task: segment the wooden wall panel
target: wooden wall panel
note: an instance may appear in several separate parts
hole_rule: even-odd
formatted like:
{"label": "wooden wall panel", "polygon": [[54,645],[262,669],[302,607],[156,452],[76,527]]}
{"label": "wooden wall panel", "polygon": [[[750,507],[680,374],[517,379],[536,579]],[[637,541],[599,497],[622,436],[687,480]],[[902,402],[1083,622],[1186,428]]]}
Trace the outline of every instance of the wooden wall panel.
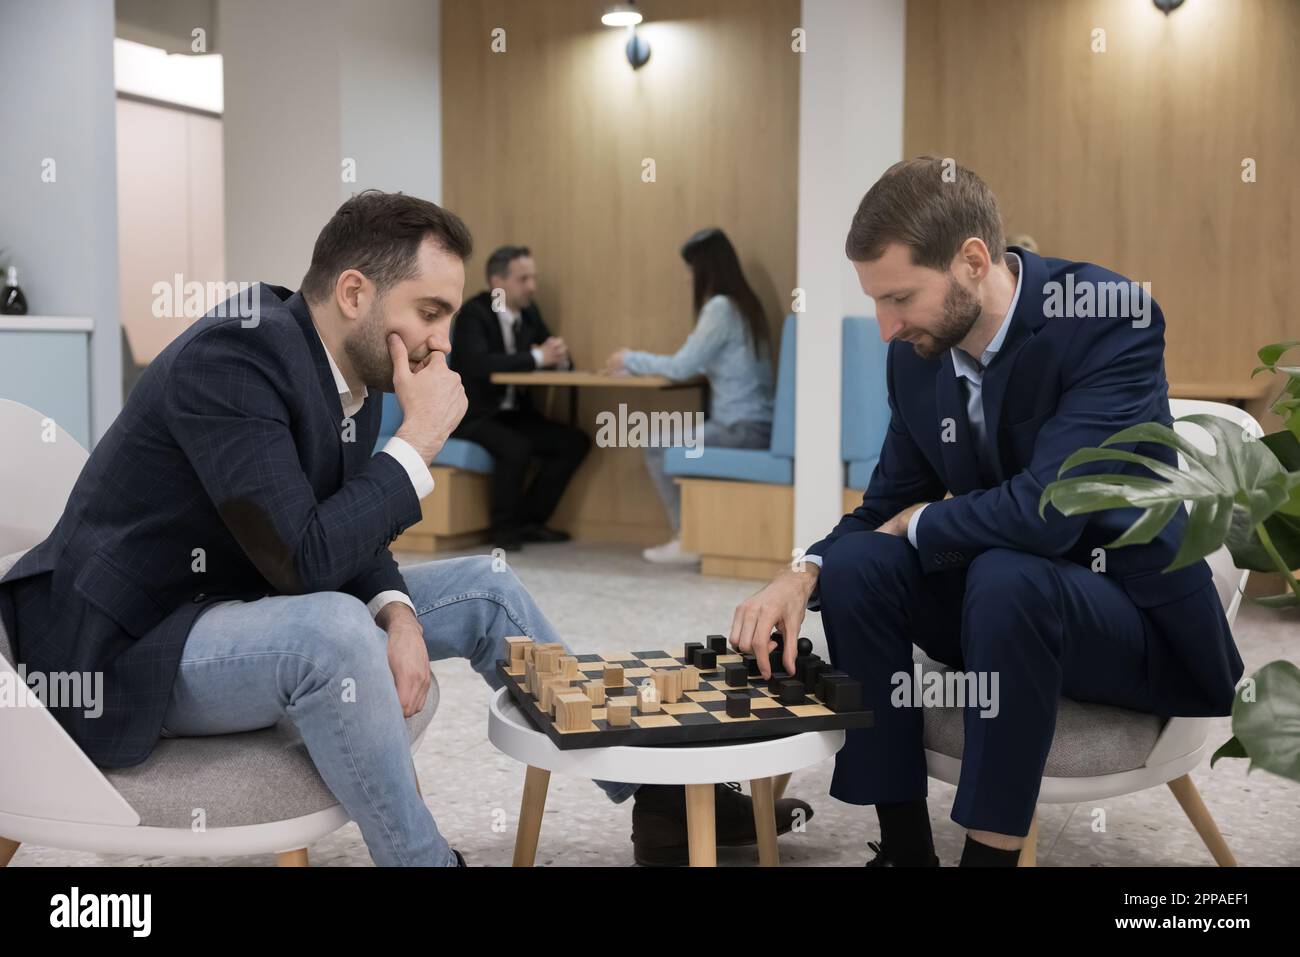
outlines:
{"label": "wooden wall panel", "polygon": [[[1300,335],[1300,313],[1294,292],[1300,271],[1300,109],[1300,4],[1292,0],[1190,0],[1167,17],[1145,0],[910,0],[907,19],[905,153],[953,156],[979,173],[998,194],[1009,233],[1032,233],[1044,254],[1097,262],[1151,285],[1167,319],[1167,369],[1171,384],[1200,383],[1230,391],[1246,391],[1257,346]],[[1242,160],[1249,156],[1257,161],[1258,182],[1242,183]],[[1106,53],[1091,50],[1093,29],[1105,29]]]}
{"label": "wooden wall panel", "polygon": [[[467,295],[483,288],[482,264],[491,248],[508,241],[532,246],[539,269],[539,303],[549,324],[568,341],[578,368],[596,368],[620,345],[667,353],[675,349],[692,327],[689,274],[677,251],[685,238],[700,226],[721,225],[735,241],[746,271],[768,310],[774,341],[795,280],[798,56],[790,50],[790,31],[799,24],[799,0],[647,0],[642,34],[652,45],[652,60],[635,73],[623,58],[624,30],[602,27],[598,17],[607,4],[593,0],[444,0],[442,40],[444,203],[467,219],[479,252],[468,268]],[[667,525],[637,450],[595,449],[563,501],[557,523],[589,538],[650,542],[666,538]],[[596,414],[626,401],[630,408],[696,408],[694,393],[583,392],[579,423],[594,435]],[[656,160],[656,182],[641,182],[644,158]],[[491,52],[491,33],[505,29],[506,52]]]}

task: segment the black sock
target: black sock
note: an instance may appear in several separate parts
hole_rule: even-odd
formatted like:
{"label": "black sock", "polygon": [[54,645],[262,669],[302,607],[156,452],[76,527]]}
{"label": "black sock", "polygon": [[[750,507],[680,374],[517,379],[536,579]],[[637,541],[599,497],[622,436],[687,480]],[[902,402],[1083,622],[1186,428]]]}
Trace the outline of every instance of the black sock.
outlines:
{"label": "black sock", "polygon": [[959,867],[1014,867],[1019,865],[1020,849],[1009,850],[992,847],[975,840],[968,834],[960,861]]}
{"label": "black sock", "polygon": [[927,802],[923,798],[910,801],[876,804],[876,810],[880,824],[882,849],[893,860],[901,866],[923,866],[931,863],[934,852]]}

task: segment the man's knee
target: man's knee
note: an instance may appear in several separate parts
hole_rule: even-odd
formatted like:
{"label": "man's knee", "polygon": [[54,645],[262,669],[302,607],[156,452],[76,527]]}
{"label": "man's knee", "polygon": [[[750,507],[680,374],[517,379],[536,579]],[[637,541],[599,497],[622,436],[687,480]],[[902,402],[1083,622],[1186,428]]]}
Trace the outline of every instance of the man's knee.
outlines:
{"label": "man's knee", "polygon": [[302,650],[304,656],[317,671],[329,677],[345,674],[358,674],[386,661],[386,647],[382,631],[372,617],[365,603],[353,596],[342,592],[322,592],[312,595],[309,613],[302,615],[299,626],[308,639]]}
{"label": "man's knee", "polygon": [[[1020,626],[1026,623],[1049,623],[1058,619],[1060,612],[1060,599],[1055,565],[1052,559],[1017,550],[996,548],[985,551],[975,558],[968,567],[963,608],[962,646],[967,652],[978,649],[989,651],[1004,642],[1023,649],[1026,629]],[[1052,629],[1030,628],[1033,633],[1046,634]]]}
{"label": "man's knee", "polygon": [[919,580],[921,570],[915,550],[905,538],[880,532],[871,531],[850,533],[834,542],[823,558],[822,570],[819,575],[819,587],[823,605],[887,593],[892,595],[905,594],[913,588]]}

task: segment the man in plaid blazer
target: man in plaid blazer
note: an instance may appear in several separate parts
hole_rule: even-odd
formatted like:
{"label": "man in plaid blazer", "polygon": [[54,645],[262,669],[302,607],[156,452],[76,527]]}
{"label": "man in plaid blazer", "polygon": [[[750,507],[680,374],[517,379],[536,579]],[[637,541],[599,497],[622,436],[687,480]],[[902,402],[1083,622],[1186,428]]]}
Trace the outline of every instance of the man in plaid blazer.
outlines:
{"label": "man in plaid blazer", "polygon": [[[447,367],[451,321],[461,304],[471,234],[452,213],[417,198],[367,191],[345,202],[321,232],[300,292],[262,284],[248,301],[223,303],[170,344],[147,368],[114,424],[93,451],[52,534],[20,559],[0,585],[0,616],[29,675],[102,675],[103,698],[93,710],[45,704],[96,765],[121,768],[145,761],[161,737],[227,734],[293,721],[326,784],[358,825],[377,864],[455,865],[464,860],[443,838],[415,786],[404,719],[422,710],[430,687],[429,660],[463,656],[495,688],[494,664],[508,635],[562,640],[513,573],[481,555],[397,569],[388,545],[421,517],[420,499],[434,488],[428,465],[466,411],[460,377]],[[370,390],[395,392],[404,413],[402,428],[375,454],[382,404],[367,399]],[[633,785],[601,784],[616,802],[637,791]],[[666,839],[686,845],[684,819]]]}

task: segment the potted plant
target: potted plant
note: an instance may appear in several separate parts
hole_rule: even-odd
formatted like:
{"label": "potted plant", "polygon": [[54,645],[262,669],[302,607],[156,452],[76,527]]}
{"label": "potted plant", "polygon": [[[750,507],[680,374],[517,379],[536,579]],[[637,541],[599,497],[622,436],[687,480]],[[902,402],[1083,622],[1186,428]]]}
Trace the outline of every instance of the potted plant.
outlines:
{"label": "potted plant", "polygon": [[[1107,547],[1147,543],[1169,523],[1184,502],[1190,504],[1185,532],[1168,571],[1196,562],[1226,545],[1238,568],[1280,573],[1289,591],[1254,601],[1292,616],[1300,610],[1300,585],[1292,569],[1300,568],[1300,365],[1281,362],[1286,354],[1300,345],[1296,340],[1267,345],[1257,352],[1261,363],[1254,371],[1284,376],[1286,381],[1271,408],[1283,419],[1284,429],[1261,437],[1242,430],[1217,416],[1196,414],[1180,418],[1203,427],[1214,440],[1215,452],[1206,453],[1163,424],[1146,423],[1117,432],[1096,448],[1079,449],[1062,464],[1057,479],[1046,487],[1040,499],[1040,516],[1049,503],[1067,516],[1117,508],[1137,508],[1143,511],[1127,530]],[[1300,783],[1300,667],[1280,659],[1261,667],[1239,688],[1232,707],[1232,737],[1215,752],[1210,766],[1223,757],[1248,758],[1251,764]],[[1061,477],[1077,467],[1098,461],[1142,465],[1152,476],[1124,473]],[[1130,450],[1134,443],[1154,443],[1178,450],[1187,464],[1184,470]]]}

